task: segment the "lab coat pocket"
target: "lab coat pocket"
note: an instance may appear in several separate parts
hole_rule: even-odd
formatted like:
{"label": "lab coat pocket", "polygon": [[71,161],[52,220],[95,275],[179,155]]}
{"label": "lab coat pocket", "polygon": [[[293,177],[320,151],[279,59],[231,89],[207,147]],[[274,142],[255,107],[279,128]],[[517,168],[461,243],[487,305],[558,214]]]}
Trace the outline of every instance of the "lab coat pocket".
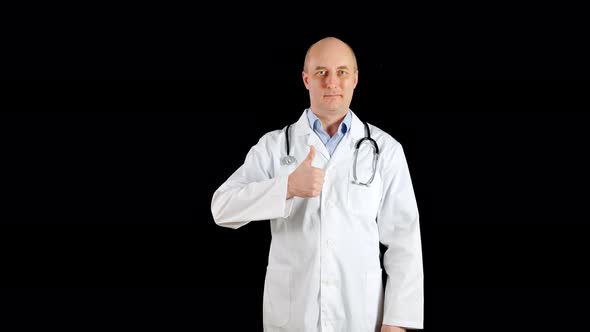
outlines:
{"label": "lab coat pocket", "polygon": [[354,214],[366,216],[370,216],[372,219],[376,218],[381,198],[380,196],[381,190],[381,181],[379,176],[377,173],[372,183],[368,186],[358,184],[354,182],[354,178],[351,171],[349,174],[348,185],[348,194],[347,205],[353,215]]}
{"label": "lab coat pocket", "polygon": [[372,270],[366,273],[365,293],[366,303],[366,316],[368,329],[366,331],[379,331],[382,322],[383,310],[383,298],[384,294],[382,278],[382,271],[379,267],[379,269]]}
{"label": "lab coat pocket", "polygon": [[291,280],[290,271],[287,269],[268,267],[266,273],[263,301],[263,318],[264,324],[280,327],[286,325],[290,318],[291,292]]}

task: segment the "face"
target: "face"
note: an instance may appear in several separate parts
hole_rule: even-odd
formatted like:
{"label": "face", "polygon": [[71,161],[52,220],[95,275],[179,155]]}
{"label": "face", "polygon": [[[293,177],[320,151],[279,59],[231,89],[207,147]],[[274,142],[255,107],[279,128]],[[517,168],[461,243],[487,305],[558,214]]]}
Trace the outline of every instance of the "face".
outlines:
{"label": "face", "polygon": [[354,57],[348,46],[342,42],[336,39],[325,39],[314,45],[309,52],[305,70],[303,73],[303,79],[305,86],[309,91],[311,107],[315,114],[334,115],[343,115],[348,111],[352,99],[353,93],[358,81],[358,74]]}

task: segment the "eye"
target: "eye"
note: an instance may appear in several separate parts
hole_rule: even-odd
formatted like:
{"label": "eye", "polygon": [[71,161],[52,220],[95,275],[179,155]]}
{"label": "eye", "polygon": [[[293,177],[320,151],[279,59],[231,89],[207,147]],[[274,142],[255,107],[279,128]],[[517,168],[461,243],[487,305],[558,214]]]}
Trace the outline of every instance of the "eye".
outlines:
{"label": "eye", "polygon": [[345,70],[340,70],[338,71],[339,75],[346,75],[348,72]]}
{"label": "eye", "polygon": [[321,75],[321,76],[325,75],[326,71],[324,70],[320,70],[316,72],[317,75]]}

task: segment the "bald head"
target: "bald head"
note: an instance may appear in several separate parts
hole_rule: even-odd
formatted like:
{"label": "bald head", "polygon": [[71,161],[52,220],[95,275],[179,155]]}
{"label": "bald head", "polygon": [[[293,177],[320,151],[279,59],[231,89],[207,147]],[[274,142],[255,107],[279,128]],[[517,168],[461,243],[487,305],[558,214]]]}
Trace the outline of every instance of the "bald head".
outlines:
{"label": "bald head", "polygon": [[315,57],[321,56],[322,53],[329,52],[338,52],[347,53],[351,56],[354,66],[355,72],[358,68],[355,54],[351,47],[346,43],[339,39],[334,37],[327,37],[322,39],[311,45],[308,49],[305,57],[303,71],[308,73],[310,58]]}
{"label": "bald head", "polygon": [[358,72],[356,59],[354,53],[349,45],[338,39],[333,37],[327,37],[313,44],[308,50],[305,60],[302,75],[303,82],[310,95],[310,105],[313,113],[325,120],[328,118],[337,119],[343,119],[349,109],[354,90],[358,82]]}

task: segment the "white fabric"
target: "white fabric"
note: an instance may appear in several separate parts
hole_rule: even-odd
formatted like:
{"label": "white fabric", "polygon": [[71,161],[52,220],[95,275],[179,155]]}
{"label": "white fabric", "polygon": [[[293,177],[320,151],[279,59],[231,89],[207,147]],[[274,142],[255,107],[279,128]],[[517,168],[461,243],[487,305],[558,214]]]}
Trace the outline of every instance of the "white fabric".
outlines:
{"label": "white fabric", "polygon": [[[387,133],[370,124],[371,137],[377,141],[380,149],[380,158],[373,183],[368,187],[352,184],[352,169],[355,143],[366,135],[364,125],[354,114],[351,128],[339,144],[331,159],[324,145],[310,127],[304,112],[297,123],[290,127],[291,153],[298,162],[287,166],[280,165],[280,158],[286,155],[285,130],[276,130],[265,134],[247,155],[244,164],[217,189],[213,196],[211,208],[215,222],[221,226],[237,228],[256,220],[270,220],[272,236],[265,281],[263,311],[264,330],[268,332],[304,331],[308,332],[325,331],[350,332],[379,331],[381,323],[409,328],[423,328],[423,274],[419,216],[409,171],[402,146]],[[326,170],[325,182],[320,197],[286,199],[288,176],[308,154],[310,145],[314,145],[317,153],[312,165]],[[369,144],[363,144],[359,152],[357,174],[358,179],[365,182],[372,174],[372,150]],[[383,290],[379,241],[387,247],[382,261],[388,280]]]}

